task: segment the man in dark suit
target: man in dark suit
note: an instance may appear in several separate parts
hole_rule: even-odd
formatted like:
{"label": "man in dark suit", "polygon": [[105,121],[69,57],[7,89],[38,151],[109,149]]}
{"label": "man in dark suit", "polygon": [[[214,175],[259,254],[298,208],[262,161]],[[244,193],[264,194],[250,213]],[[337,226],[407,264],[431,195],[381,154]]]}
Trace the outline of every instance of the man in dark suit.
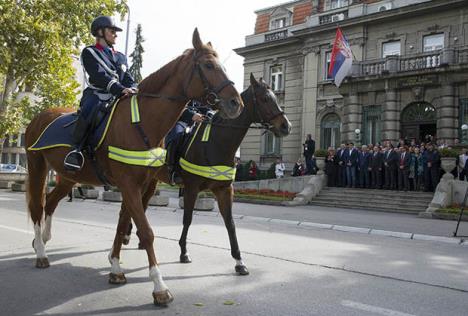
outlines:
{"label": "man in dark suit", "polygon": [[426,150],[423,155],[423,159],[425,178],[425,192],[433,192],[435,189],[439,181],[439,167],[440,157],[438,151],[434,150],[433,145],[429,143]]}
{"label": "man in dark suit", "polygon": [[346,169],[347,187],[351,187],[355,188],[356,186],[356,171],[358,160],[358,152],[353,143],[349,143],[348,146],[347,154],[345,158],[346,160]]}
{"label": "man in dark suit", "polygon": [[409,187],[409,173],[411,158],[411,154],[407,152],[407,147],[406,145],[399,147],[400,151],[398,174],[398,186],[399,190],[404,190],[405,192],[408,191]]}
{"label": "man in dark suit", "polygon": [[336,160],[338,164],[338,184],[341,188],[346,186],[346,167],[345,160],[347,149],[345,144],[341,144],[340,148],[337,152],[336,156]]}
{"label": "man in dark suit", "polygon": [[377,189],[381,189],[382,185],[382,171],[383,159],[383,155],[380,151],[380,149],[378,146],[374,146],[374,151],[370,158],[371,179],[372,181],[372,188]]}
{"label": "man in dark suit", "polygon": [[385,189],[394,190],[396,190],[396,175],[398,160],[398,154],[396,153],[392,144],[387,145],[387,150],[384,157],[385,180]]}
{"label": "man in dark suit", "polygon": [[310,175],[313,171],[314,170],[312,162],[312,158],[314,154],[315,150],[315,141],[312,139],[311,134],[308,134],[306,139],[303,145],[303,149],[304,149],[303,153],[306,163],[306,173]]}
{"label": "man in dark suit", "polygon": [[358,157],[359,182],[361,188],[368,188],[370,187],[369,174],[369,170],[371,154],[369,153],[368,148],[365,144],[364,146],[363,144],[361,152],[359,152]]}

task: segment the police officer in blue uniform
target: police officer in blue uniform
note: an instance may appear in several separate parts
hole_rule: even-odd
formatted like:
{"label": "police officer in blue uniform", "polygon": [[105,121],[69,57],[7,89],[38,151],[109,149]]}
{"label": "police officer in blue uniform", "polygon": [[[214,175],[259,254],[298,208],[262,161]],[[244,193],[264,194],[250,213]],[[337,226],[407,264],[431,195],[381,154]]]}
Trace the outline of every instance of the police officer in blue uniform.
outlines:
{"label": "police officer in blue uniform", "polygon": [[83,92],[78,113],[78,117],[73,134],[74,149],[66,156],[64,163],[66,170],[77,171],[83,167],[84,159],[82,152],[86,137],[98,111],[103,104],[110,103],[116,98],[127,96],[137,92],[136,83],[128,71],[127,61],[125,55],[113,49],[117,35],[122,29],[116,26],[112,18],[107,16],[99,16],[91,23],[91,33],[96,39],[96,44],[84,48],[81,54],[81,61],[85,71],[88,76],[87,81],[88,86]]}
{"label": "police officer in blue uniform", "polygon": [[183,183],[180,172],[178,161],[181,154],[180,150],[184,142],[184,137],[187,129],[193,127],[194,124],[202,122],[205,118],[211,115],[210,109],[201,105],[202,104],[194,100],[191,100],[179,119],[179,120],[169,132],[165,138],[165,145],[167,150],[166,163],[168,168],[170,183],[172,185]]}

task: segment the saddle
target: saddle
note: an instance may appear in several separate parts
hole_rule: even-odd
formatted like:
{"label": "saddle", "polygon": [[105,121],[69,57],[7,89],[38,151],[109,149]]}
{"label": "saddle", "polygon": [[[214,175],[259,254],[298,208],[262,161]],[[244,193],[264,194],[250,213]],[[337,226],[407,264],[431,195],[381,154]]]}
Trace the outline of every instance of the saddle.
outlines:
{"label": "saddle", "polygon": [[[38,138],[28,150],[36,151],[58,147],[73,147],[73,132],[78,116],[77,112],[63,114],[58,117],[46,127]],[[103,103],[98,106],[97,113],[93,114],[94,119],[91,125],[85,146],[83,147],[88,153],[96,151],[100,146],[104,139],[113,116],[114,111],[117,105],[118,101],[111,104]]]}

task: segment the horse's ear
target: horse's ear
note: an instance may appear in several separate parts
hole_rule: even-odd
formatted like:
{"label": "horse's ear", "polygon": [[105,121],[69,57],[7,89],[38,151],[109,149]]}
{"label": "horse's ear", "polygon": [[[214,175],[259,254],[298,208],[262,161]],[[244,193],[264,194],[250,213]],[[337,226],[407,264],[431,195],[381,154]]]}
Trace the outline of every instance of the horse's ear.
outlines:
{"label": "horse's ear", "polygon": [[200,38],[200,36],[197,28],[196,27],[193,33],[193,40],[192,38],[193,45],[196,51],[202,49],[203,44]]}
{"label": "horse's ear", "polygon": [[258,86],[258,83],[253,74],[251,72],[250,77],[250,81],[251,85],[255,87],[256,86]]}
{"label": "horse's ear", "polygon": [[212,43],[210,42],[208,42],[207,45],[208,46],[211,48],[213,48]]}

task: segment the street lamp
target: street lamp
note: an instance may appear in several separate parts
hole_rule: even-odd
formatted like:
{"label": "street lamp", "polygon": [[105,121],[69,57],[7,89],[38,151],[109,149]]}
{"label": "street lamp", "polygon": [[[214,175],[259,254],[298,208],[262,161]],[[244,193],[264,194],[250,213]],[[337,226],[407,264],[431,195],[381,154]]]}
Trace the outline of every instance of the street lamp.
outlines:
{"label": "street lamp", "polygon": [[468,124],[464,124],[461,126],[462,132],[462,143],[466,143],[467,139],[468,125]]}
{"label": "street lamp", "polygon": [[129,30],[130,32],[130,10],[129,6],[125,3],[123,3],[125,6],[127,10],[127,24],[126,37],[125,52],[125,56],[127,56],[128,50]]}
{"label": "street lamp", "polygon": [[360,129],[355,129],[355,134],[356,146],[360,146],[360,138],[361,134],[360,136],[361,132]]}

